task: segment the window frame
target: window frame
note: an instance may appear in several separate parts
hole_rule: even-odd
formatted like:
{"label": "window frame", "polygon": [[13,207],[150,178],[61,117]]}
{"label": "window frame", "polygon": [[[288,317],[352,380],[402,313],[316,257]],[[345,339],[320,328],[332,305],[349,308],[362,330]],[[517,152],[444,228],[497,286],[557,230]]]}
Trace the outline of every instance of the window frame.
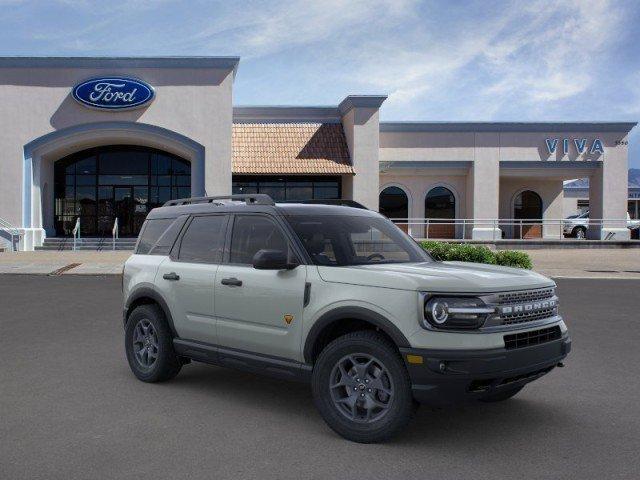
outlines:
{"label": "window frame", "polygon": [[232,266],[252,266],[252,264],[240,263],[234,263],[230,262],[231,244],[233,234],[236,224],[237,217],[256,216],[264,217],[273,222],[283,235],[287,241],[295,260],[301,265],[311,264],[311,260],[307,255],[305,250],[303,250],[299,244],[299,239],[289,230],[289,226],[282,219],[277,216],[259,212],[243,212],[230,215],[230,219],[227,224],[227,229],[225,241],[225,248],[223,254],[222,264]]}
{"label": "window frame", "polygon": [[[220,212],[212,213],[195,214],[191,215],[184,224],[177,239],[174,243],[169,256],[173,262],[185,264],[195,264],[220,265],[224,262],[225,254],[227,247],[227,243],[229,227],[229,220],[231,216],[227,213]],[[187,261],[180,259],[180,252],[184,237],[196,217],[214,217],[224,217],[222,241],[222,255],[219,262],[201,261],[195,261],[191,260]]]}

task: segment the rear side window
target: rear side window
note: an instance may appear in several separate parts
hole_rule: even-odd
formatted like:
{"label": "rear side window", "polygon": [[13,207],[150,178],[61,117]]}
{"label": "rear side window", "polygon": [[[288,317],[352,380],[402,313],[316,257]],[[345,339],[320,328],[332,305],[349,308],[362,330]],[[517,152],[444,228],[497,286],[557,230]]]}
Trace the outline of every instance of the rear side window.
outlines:
{"label": "rear side window", "polygon": [[151,249],[161,236],[174,221],[176,219],[171,218],[167,219],[150,219],[146,220],[145,225],[141,233],[135,253],[138,254],[148,254]]}
{"label": "rear side window", "polygon": [[160,237],[149,253],[151,255],[169,255],[170,252],[184,224],[188,218],[188,215],[183,215],[174,220],[173,222]]}
{"label": "rear side window", "polygon": [[209,216],[197,216],[193,218],[182,238],[179,251],[178,260],[182,262],[201,263],[220,263],[222,259],[222,255],[224,246],[225,228],[227,220],[227,216],[223,215],[213,215]]}

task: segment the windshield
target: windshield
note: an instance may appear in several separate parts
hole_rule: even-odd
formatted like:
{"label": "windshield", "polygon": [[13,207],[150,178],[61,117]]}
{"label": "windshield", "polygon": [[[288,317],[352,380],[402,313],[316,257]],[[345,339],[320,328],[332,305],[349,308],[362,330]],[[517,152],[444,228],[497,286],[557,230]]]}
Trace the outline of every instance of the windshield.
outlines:
{"label": "windshield", "polygon": [[336,215],[294,215],[286,217],[315,264],[330,266],[343,266],[394,263],[403,263],[432,261],[428,254],[410,237],[388,220],[381,217]]}

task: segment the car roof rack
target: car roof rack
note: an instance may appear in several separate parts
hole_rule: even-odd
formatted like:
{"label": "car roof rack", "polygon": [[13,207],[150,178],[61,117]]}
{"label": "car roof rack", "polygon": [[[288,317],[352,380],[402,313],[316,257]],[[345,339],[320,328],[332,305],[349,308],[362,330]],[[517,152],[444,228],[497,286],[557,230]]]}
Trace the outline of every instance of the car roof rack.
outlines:
{"label": "car roof rack", "polygon": [[340,206],[344,206],[362,209],[368,210],[369,209],[360,203],[350,199],[310,199],[308,200],[289,200],[282,202],[285,203],[314,204],[331,205]]}
{"label": "car roof rack", "polygon": [[217,201],[220,200],[243,201],[248,205],[275,205],[275,203],[269,195],[265,194],[234,194],[230,195],[211,196],[201,197],[194,197],[170,200],[164,203],[162,207],[169,206],[174,206],[194,204],[212,203],[213,204],[223,205],[224,203]]}

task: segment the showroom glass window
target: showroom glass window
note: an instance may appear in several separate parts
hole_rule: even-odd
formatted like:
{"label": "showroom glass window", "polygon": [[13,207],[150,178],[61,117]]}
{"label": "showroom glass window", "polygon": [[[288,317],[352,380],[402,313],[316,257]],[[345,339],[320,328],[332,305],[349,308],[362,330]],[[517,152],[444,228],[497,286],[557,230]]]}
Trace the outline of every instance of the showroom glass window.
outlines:
{"label": "showroom glass window", "polygon": [[82,151],[56,161],[54,165],[55,227],[57,235],[69,236],[79,216],[81,223],[81,235],[86,236],[109,236],[117,217],[121,236],[137,236],[149,210],[169,200],[191,196],[191,170],[189,161],[163,151],[135,146],[109,146]]}
{"label": "showroom glass window", "polygon": [[341,199],[341,178],[333,176],[243,176],[233,175],[233,194],[254,194],[258,193],[267,194],[277,201],[296,201],[318,199]]}

